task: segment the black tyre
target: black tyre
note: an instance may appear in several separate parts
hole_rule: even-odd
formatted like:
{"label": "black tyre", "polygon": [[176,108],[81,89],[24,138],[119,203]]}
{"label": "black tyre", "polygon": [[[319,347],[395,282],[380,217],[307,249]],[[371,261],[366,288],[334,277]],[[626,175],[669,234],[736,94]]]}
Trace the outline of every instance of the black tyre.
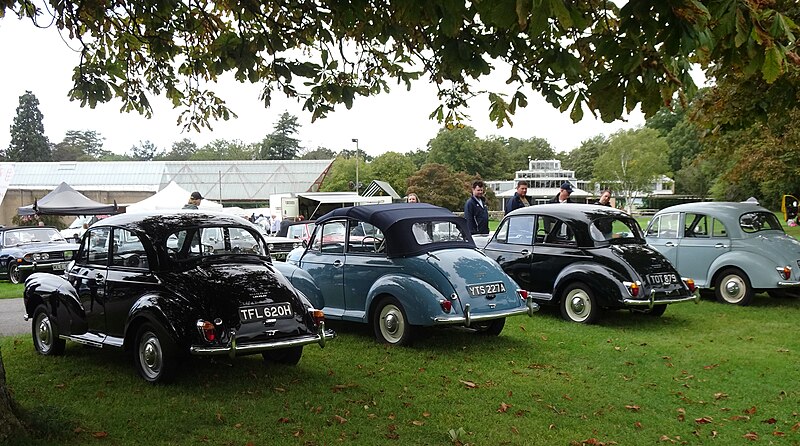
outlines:
{"label": "black tyre", "polygon": [[754,295],[754,291],[747,276],[740,270],[736,268],[729,268],[719,272],[715,285],[715,292],[716,298],[719,302],[724,303],[745,306],[750,304]]}
{"label": "black tyre", "polygon": [[498,336],[502,331],[504,327],[505,323],[505,318],[488,321],[471,324],[480,334],[488,336]]}
{"label": "black tyre", "polygon": [[408,345],[412,342],[414,333],[414,327],[409,324],[404,310],[399,302],[393,297],[386,297],[379,302],[373,315],[373,327],[375,335],[378,341],[394,345]]}
{"label": "black tyre", "polygon": [[651,309],[647,309],[643,311],[644,314],[655,317],[659,317],[663,315],[667,309],[667,305],[665,304],[663,305],[654,305]]}
{"label": "black tyre", "polygon": [[263,359],[267,362],[288,365],[297,365],[302,357],[303,346],[297,346],[295,347],[290,347],[281,349],[269,350],[262,353]]}
{"label": "black tyre", "polygon": [[48,312],[44,305],[40,305],[35,309],[32,321],[32,335],[34,347],[39,354],[49,356],[62,355],[65,349],[65,340],[59,338],[59,332],[57,324]]}
{"label": "black tyre", "polygon": [[153,383],[163,383],[170,382],[174,377],[177,366],[177,348],[173,340],[159,324],[144,323],[137,332],[134,355],[136,368],[140,375],[147,381]]}
{"label": "black tyre", "polygon": [[18,265],[13,261],[8,263],[8,271],[9,281],[14,284],[18,284],[23,282],[24,280],[19,269]]}
{"label": "black tyre", "polygon": [[598,305],[589,287],[582,283],[575,283],[570,285],[563,291],[560,303],[560,309],[562,317],[566,320],[573,322],[588,324],[595,322],[598,317],[601,310]]}

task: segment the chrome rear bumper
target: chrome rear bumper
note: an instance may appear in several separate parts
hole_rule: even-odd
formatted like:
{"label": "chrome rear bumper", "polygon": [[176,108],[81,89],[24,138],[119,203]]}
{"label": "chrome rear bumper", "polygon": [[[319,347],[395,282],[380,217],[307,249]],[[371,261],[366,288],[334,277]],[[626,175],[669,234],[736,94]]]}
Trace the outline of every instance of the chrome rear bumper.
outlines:
{"label": "chrome rear bumper", "polygon": [[237,345],[235,333],[231,333],[231,341],[228,345],[214,346],[210,346],[194,345],[189,348],[189,352],[194,355],[204,356],[226,355],[233,357],[240,355],[252,354],[270,350],[300,346],[317,343],[322,347],[326,346],[326,341],[336,337],[336,333],[332,330],[326,330],[322,321],[317,335],[310,335],[295,337],[267,342],[250,343],[242,345]]}
{"label": "chrome rear bumper", "polygon": [[442,316],[438,316],[433,319],[433,325],[451,325],[462,324],[468,327],[474,322],[499,319],[511,316],[522,315],[526,314],[532,317],[534,313],[539,310],[539,305],[532,300],[532,298],[528,297],[524,307],[515,309],[484,314],[479,314],[473,315],[471,309],[471,305],[467,303],[464,307],[464,315]]}

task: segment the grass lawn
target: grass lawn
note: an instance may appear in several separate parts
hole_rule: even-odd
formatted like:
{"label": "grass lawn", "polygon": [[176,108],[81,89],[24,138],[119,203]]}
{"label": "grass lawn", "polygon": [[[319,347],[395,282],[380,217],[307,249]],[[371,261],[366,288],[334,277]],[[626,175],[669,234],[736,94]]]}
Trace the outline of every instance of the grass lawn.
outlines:
{"label": "grass lawn", "polygon": [[751,307],[726,306],[710,301],[670,306],[663,318],[619,312],[608,313],[597,326],[565,323],[552,311],[510,319],[500,337],[489,338],[454,329],[432,330],[411,348],[393,348],[377,344],[369,331],[358,325],[335,325],[341,336],[324,349],[308,346],[298,367],[265,367],[258,356],[214,362],[193,359],[184,364],[176,383],[168,386],[149,386],[135,374],[131,357],[114,350],[103,351],[68,343],[66,356],[53,358],[35,355],[29,336],[0,338],[9,387],[36,432],[33,438],[18,439],[17,444],[115,444],[225,445],[410,444],[543,445],[564,444],[742,444],[753,438],[767,443],[800,444],[800,382],[800,338],[795,336],[800,300],[757,297]]}
{"label": "grass lawn", "polygon": [[24,284],[13,284],[9,282],[4,280],[0,280],[0,299],[13,298],[19,298],[23,297]]}

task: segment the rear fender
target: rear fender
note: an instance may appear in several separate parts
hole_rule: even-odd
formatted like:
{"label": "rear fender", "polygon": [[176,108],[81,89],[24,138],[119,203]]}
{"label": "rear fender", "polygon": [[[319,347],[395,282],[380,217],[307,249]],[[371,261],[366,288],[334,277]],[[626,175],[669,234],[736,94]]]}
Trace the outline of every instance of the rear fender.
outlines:
{"label": "rear fender", "polygon": [[[188,346],[194,334],[192,330],[195,321],[191,320],[190,312],[186,307],[185,302],[172,299],[167,299],[157,294],[148,294],[139,298],[130,309],[125,329],[124,348],[129,350],[134,345],[136,335],[140,326],[146,322],[161,325],[179,346]],[[171,319],[166,315],[172,315]]]}
{"label": "rear fender", "polygon": [[555,303],[559,302],[562,294],[567,287],[576,282],[582,282],[588,286],[601,307],[618,307],[622,305],[621,296],[626,296],[628,292],[625,288],[622,282],[625,280],[603,266],[594,263],[584,262],[578,262],[570,265],[562,270],[555,281],[554,289],[553,302]]}
{"label": "rear fender", "polygon": [[[777,288],[777,283],[781,280],[775,269],[778,265],[779,259],[771,259],[757,253],[745,251],[728,251],[715,259],[712,263],[709,269],[709,273],[707,277],[711,278],[706,285],[707,289],[713,287],[717,278],[717,274],[722,270],[729,267],[735,267],[743,271],[751,282],[751,286],[755,289],[768,289]],[[788,262],[788,266],[792,267],[796,266]]]}
{"label": "rear fender", "polygon": [[310,274],[304,270],[293,265],[283,262],[274,262],[273,267],[286,277],[293,286],[303,294],[308,299],[315,309],[324,309],[324,298],[321,291]]}
{"label": "rear fender", "polygon": [[[432,325],[433,316],[446,315],[438,302],[443,299],[449,299],[428,283],[415,277],[401,274],[392,274],[381,277],[373,284],[367,296],[364,322],[370,322],[375,306],[383,296],[390,295],[397,299],[402,306],[411,325]],[[459,311],[460,305],[454,303],[452,311]]]}
{"label": "rear fender", "polygon": [[67,335],[77,335],[86,333],[88,329],[86,315],[77,293],[73,286],[61,276],[47,273],[33,273],[26,279],[23,295],[26,314],[31,317],[36,308],[41,304],[45,305],[49,313],[55,320],[61,333]]}

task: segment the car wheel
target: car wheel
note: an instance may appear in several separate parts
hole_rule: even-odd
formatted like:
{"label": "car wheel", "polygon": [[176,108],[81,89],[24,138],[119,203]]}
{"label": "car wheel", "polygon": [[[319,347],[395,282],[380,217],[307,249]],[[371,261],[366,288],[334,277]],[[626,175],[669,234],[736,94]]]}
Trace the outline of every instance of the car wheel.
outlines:
{"label": "car wheel", "polygon": [[14,284],[20,284],[23,280],[17,264],[13,262],[9,262],[8,267],[8,271],[9,281]]}
{"label": "car wheel", "polygon": [[290,365],[297,365],[301,359],[303,348],[303,346],[297,346],[295,347],[291,347],[266,351],[262,353],[262,357],[266,362]]}
{"label": "car wheel", "polygon": [[413,338],[413,328],[408,322],[405,312],[399,302],[393,297],[383,298],[377,307],[373,317],[373,326],[376,338],[381,342],[396,345],[406,345],[410,344]]}
{"label": "car wheel", "polygon": [[153,383],[168,382],[173,378],[177,365],[177,349],[174,342],[161,326],[145,322],[139,329],[136,337],[135,364],[140,375],[147,381]]}
{"label": "car wheel", "polygon": [[39,305],[35,310],[32,322],[32,335],[34,347],[39,354],[49,356],[62,355],[65,349],[65,340],[59,338],[59,331],[55,322],[48,313],[45,305]]}
{"label": "car wheel", "polygon": [[576,283],[567,287],[563,293],[560,305],[562,317],[566,320],[579,323],[590,324],[596,320],[600,311],[593,294],[587,286],[581,283]]}
{"label": "car wheel", "polygon": [[715,286],[715,293],[716,297],[719,302],[744,306],[750,304],[754,295],[754,291],[747,276],[740,269],[728,268],[719,273]]}
{"label": "car wheel", "polygon": [[471,324],[480,334],[491,336],[498,336],[502,331],[504,327],[505,323],[505,318],[488,321]]}

